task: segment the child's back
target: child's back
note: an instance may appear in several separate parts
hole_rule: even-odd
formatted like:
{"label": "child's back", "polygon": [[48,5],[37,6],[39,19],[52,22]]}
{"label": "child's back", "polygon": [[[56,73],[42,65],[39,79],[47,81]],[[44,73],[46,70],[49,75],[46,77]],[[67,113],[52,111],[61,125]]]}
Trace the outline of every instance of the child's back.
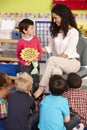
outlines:
{"label": "child's back", "polygon": [[64,116],[68,116],[69,114],[69,110],[68,103],[67,99],[66,99],[61,96],[55,96],[51,94],[45,97],[44,98],[41,103],[40,106],[40,119],[39,126],[40,130],[66,130],[65,125],[64,127],[64,122],[63,120]]}
{"label": "child's back", "polygon": [[65,126],[64,125],[64,121],[67,122],[70,120],[69,111],[68,100],[66,98],[62,97],[62,93],[65,91],[66,87],[66,83],[62,78],[61,76],[57,75],[53,75],[50,79],[49,84],[49,88],[51,92],[51,94],[45,97],[44,98],[41,102],[40,105],[40,116],[38,128],[41,130],[66,130]]}
{"label": "child's back", "polygon": [[69,86],[69,90],[62,95],[67,98],[69,102],[69,105],[71,109],[72,114],[73,113],[77,113],[81,118],[81,123],[83,123],[87,128],[87,91],[80,88],[82,81],[81,77],[79,76],[75,73],[71,73],[68,75],[67,82]]}
{"label": "child's back", "polygon": [[28,128],[29,122],[28,123],[29,119],[30,115],[31,115],[35,108],[35,104],[33,96],[32,98],[30,92],[32,88],[32,85],[33,81],[30,75],[26,73],[24,73],[18,76],[17,77],[16,82],[15,80],[16,86],[17,91],[9,95],[8,100],[8,112],[6,122],[6,130],[26,130],[30,129]]}
{"label": "child's back", "polygon": [[30,95],[24,92],[17,91],[17,92],[10,94],[8,98],[8,114],[6,122],[6,130],[14,130],[12,129],[17,130],[28,130],[28,123],[29,115],[31,114],[31,110],[33,111],[35,109],[35,105],[34,100],[31,96],[28,96]]}

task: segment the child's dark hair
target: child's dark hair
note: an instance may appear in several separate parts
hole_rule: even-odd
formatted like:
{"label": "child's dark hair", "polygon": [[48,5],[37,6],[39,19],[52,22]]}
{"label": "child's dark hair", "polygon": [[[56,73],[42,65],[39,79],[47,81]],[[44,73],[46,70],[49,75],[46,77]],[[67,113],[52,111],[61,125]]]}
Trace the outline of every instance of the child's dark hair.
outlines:
{"label": "child's dark hair", "polygon": [[0,72],[0,88],[4,86],[3,85],[7,83],[6,78],[5,79],[6,74],[2,72]]}
{"label": "child's dark hair", "polygon": [[81,84],[82,84],[82,80],[80,76],[75,73],[72,73],[68,74],[67,80],[67,83],[69,87],[70,88],[80,88]]}
{"label": "child's dark hair", "polygon": [[52,94],[56,96],[61,95],[62,95],[65,90],[66,90],[67,86],[66,81],[59,75],[53,75],[50,77],[49,84],[49,89]]}
{"label": "child's dark hair", "polygon": [[21,31],[24,35],[24,30],[23,32],[24,28],[27,32],[27,30],[30,25],[34,25],[34,22],[32,20],[28,19],[23,19],[23,20],[19,22],[19,28],[18,26],[20,33]]}

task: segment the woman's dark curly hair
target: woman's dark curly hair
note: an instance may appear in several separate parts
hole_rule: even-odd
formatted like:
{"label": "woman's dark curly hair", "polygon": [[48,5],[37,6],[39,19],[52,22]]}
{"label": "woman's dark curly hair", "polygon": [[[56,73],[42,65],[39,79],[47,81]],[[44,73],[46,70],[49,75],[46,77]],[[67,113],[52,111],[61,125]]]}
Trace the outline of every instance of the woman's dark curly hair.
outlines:
{"label": "woman's dark curly hair", "polygon": [[54,6],[51,11],[51,14],[54,13],[59,16],[61,17],[62,21],[61,22],[61,26],[57,26],[57,25],[54,21],[53,23],[53,18],[52,16],[52,20],[50,28],[51,35],[52,37],[56,37],[59,32],[60,29],[62,29],[64,33],[64,38],[67,34],[68,30],[68,25],[70,25],[75,28],[79,31],[77,27],[77,25],[74,17],[70,9],[70,8],[63,4],[58,4]]}

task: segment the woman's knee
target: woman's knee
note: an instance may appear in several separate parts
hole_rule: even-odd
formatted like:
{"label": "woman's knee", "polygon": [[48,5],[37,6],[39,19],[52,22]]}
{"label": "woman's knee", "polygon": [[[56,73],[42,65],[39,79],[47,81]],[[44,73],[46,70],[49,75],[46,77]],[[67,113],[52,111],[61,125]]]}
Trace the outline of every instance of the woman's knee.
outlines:
{"label": "woman's knee", "polygon": [[56,74],[61,75],[63,74],[63,72],[60,68],[56,67],[52,70],[52,75]]}
{"label": "woman's knee", "polygon": [[52,56],[48,59],[47,64],[49,64],[51,68],[51,64],[53,66],[55,66],[55,62],[56,60],[54,56]]}
{"label": "woman's knee", "polygon": [[55,60],[55,56],[50,56],[52,57],[49,57],[48,61],[52,61]]}

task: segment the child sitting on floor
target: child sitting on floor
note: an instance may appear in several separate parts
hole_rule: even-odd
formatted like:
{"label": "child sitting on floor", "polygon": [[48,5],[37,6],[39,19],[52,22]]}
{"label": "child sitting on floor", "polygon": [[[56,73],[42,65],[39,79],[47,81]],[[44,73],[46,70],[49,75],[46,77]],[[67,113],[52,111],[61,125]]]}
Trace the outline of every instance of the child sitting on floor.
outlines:
{"label": "child sitting on floor", "polygon": [[8,75],[2,72],[0,72],[0,130],[4,130],[4,125],[5,119],[7,116],[7,97],[10,93],[8,89],[7,89],[9,85],[11,82],[11,80]]}
{"label": "child sitting on floor", "polygon": [[40,117],[38,126],[39,130],[66,130],[65,125],[64,127],[64,122],[69,122],[70,120],[70,115],[68,103],[68,100],[62,96],[63,93],[66,89],[66,84],[65,80],[60,76],[58,75],[54,75],[50,77],[49,85],[49,89],[51,93],[52,94],[48,94],[50,95],[44,97],[40,104]]}
{"label": "child sitting on floor", "polygon": [[50,78],[49,82],[49,86],[50,94],[48,96],[44,97],[40,104],[40,113],[39,126],[38,124],[39,130],[54,130],[52,129],[59,130],[82,130],[84,129],[84,125],[80,123],[80,119],[78,115],[72,115],[71,117],[69,110],[68,100],[62,96],[63,92],[67,89],[67,85],[65,80],[59,75],[52,75]]}
{"label": "child sitting on floor", "polygon": [[76,113],[79,115],[81,119],[81,123],[83,123],[86,128],[87,126],[87,91],[82,89],[81,90],[81,85],[82,81],[81,77],[75,73],[70,73],[68,76],[67,81],[68,87],[69,85],[69,90],[62,95],[67,98],[69,102],[69,106],[71,110],[71,111],[73,114]]}
{"label": "child sitting on floor", "polygon": [[6,126],[6,130],[31,130],[31,123],[30,123],[29,123],[31,115],[32,115],[35,110],[36,106],[35,105],[34,99],[31,95],[31,93],[33,81],[32,77],[27,73],[26,72],[22,73],[23,74],[17,76],[16,81],[15,79],[16,92],[10,94],[8,98],[8,112],[6,121],[5,126]]}

